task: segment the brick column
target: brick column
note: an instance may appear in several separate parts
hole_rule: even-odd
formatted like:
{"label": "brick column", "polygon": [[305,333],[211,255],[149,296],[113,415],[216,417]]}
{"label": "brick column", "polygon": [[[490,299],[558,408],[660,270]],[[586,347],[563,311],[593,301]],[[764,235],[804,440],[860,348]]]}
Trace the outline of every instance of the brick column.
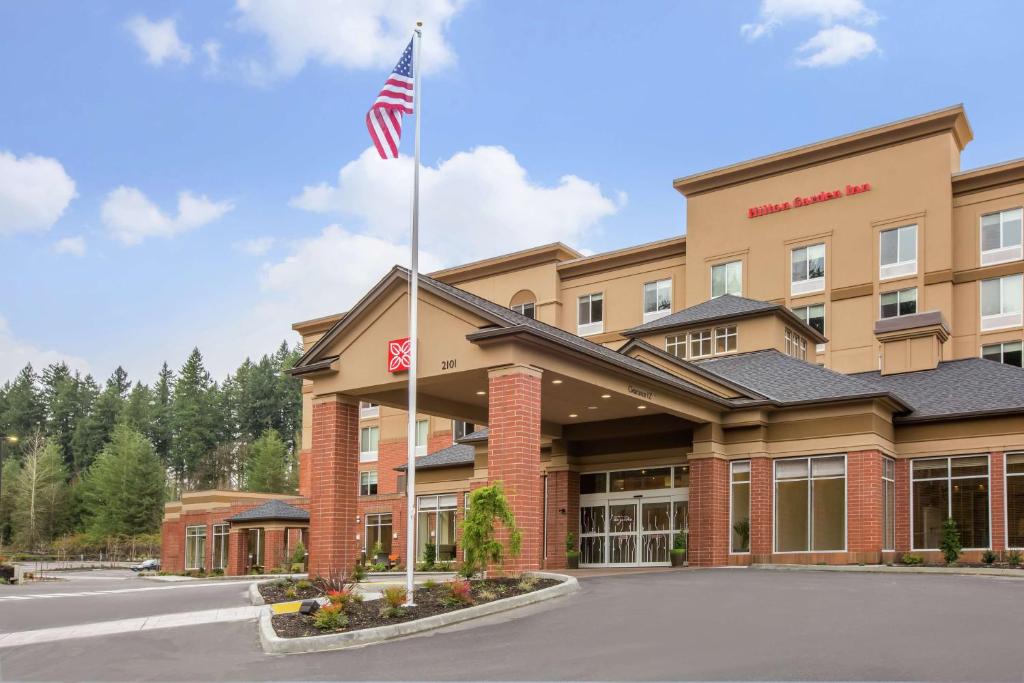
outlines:
{"label": "brick column", "polygon": [[246,574],[247,548],[247,530],[243,529],[231,528],[228,540],[229,545],[227,566],[225,571],[226,575],[237,576]]}
{"label": "brick column", "polygon": [[850,561],[874,564],[881,562],[883,513],[882,475],[883,471],[882,454],[876,450],[847,453],[847,548]]}
{"label": "brick column", "polygon": [[265,570],[284,567],[285,563],[285,530],[282,528],[269,528],[265,530],[265,548],[264,552],[265,562]]}
{"label": "brick column", "polygon": [[161,528],[161,570],[169,572],[180,572],[184,570],[184,523],[179,519],[164,521]]}
{"label": "brick column", "polygon": [[489,398],[488,477],[489,483],[502,482],[522,537],[521,551],[518,557],[506,559],[505,568],[511,571],[535,570],[541,568],[542,510],[540,452],[541,391],[541,370],[526,366],[514,366],[489,371]]}
{"label": "brick column", "polygon": [[768,563],[772,562],[773,544],[773,493],[772,460],[765,457],[751,458],[750,491],[750,540],[751,560],[755,563]]}
{"label": "brick column", "polygon": [[991,530],[990,547],[995,552],[1000,552],[1006,550],[1006,544],[1005,471],[1005,457],[1003,451],[993,451],[990,455],[990,492]]}
{"label": "brick column", "polygon": [[910,475],[911,467],[911,461],[907,459],[896,460],[895,475],[895,517],[894,521],[895,533],[895,546],[897,558],[910,551],[912,530],[910,526],[911,486]]}
{"label": "brick column", "polygon": [[357,513],[359,438],[359,409],[357,403],[345,403],[339,395],[315,400],[313,409],[312,447],[310,461],[311,468],[309,573],[311,577],[350,570],[359,554],[359,545],[355,537],[358,532],[356,521]]}
{"label": "brick column", "polygon": [[566,547],[565,542],[567,533],[571,532],[577,536],[577,550],[579,539],[579,473],[565,470],[549,472],[547,479],[548,492],[547,515],[547,558],[544,566],[549,569],[566,567]]}
{"label": "brick column", "polygon": [[688,560],[692,566],[720,566],[729,564],[729,467],[727,461],[713,456],[690,460],[689,527],[689,539]]}

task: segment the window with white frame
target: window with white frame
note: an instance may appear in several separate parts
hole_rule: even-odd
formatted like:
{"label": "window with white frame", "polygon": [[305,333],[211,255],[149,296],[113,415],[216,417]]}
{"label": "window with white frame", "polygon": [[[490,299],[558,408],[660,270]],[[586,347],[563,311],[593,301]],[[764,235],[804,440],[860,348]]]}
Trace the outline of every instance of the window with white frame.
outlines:
{"label": "window with white frame", "polygon": [[846,546],[846,459],[843,455],[775,460],[774,464],[775,476],[775,552],[842,551]]}
{"label": "window with white frame", "polygon": [[750,489],[751,465],[749,461],[730,463],[730,526],[731,530],[730,553],[750,553]]}
{"label": "window with white frame", "polygon": [[981,218],[980,234],[981,250],[981,266],[1023,259],[1024,255],[1022,248],[1022,223],[1024,223],[1024,209],[1018,208],[984,215]]}
{"label": "window with white frame", "polygon": [[185,532],[185,570],[201,570],[205,569],[205,553],[207,533],[205,525],[197,525],[193,526],[187,526]]}
{"label": "window with white frame", "polygon": [[456,511],[458,503],[457,493],[444,495],[418,496],[417,501],[417,532],[416,543],[418,560],[423,560],[426,553],[426,547],[429,543],[434,545],[435,560],[448,562],[456,560]]}
{"label": "window with white frame", "polygon": [[686,356],[687,334],[683,334],[666,336],[666,351],[674,356],[681,358],[685,358]]}
{"label": "window with white frame", "polygon": [[602,333],[604,331],[603,316],[603,293],[594,293],[581,296],[578,299],[578,335],[583,336]]}
{"label": "window with white frame", "polygon": [[360,401],[360,419],[366,419],[379,417],[379,405],[373,403]]}
{"label": "window with white frame", "polygon": [[882,539],[882,550],[895,550],[895,460],[883,456],[882,488],[883,502]]}
{"label": "window with white frame", "polygon": [[911,315],[917,313],[917,288],[913,287],[890,292],[886,292],[880,295],[880,318],[885,319],[907,315]]}
{"label": "window with white frame", "polygon": [[736,351],[737,347],[737,326],[728,326],[724,327],[715,328],[714,333],[714,354],[720,354]]}
{"label": "window with white frame", "polygon": [[816,244],[791,250],[791,295],[799,295],[822,291],[825,286],[825,244]]}
{"label": "window with white frame", "polygon": [[375,426],[361,428],[360,433],[360,462],[367,462],[375,461],[378,459],[379,437],[379,427]]}
{"label": "window with white frame", "polygon": [[[390,556],[392,549],[393,530],[391,513],[368,513],[365,517],[364,551],[370,556],[378,544],[380,545],[380,554]],[[368,558],[374,562],[378,559],[375,555]]]}
{"label": "window with white frame", "polygon": [[917,270],[917,225],[909,225],[880,232],[880,272],[879,276],[882,280],[916,274]]}
{"label": "window with white frame", "polygon": [[1024,453],[1007,453],[1006,458],[1006,506],[1007,540],[1006,544],[1008,548],[1024,548]]}
{"label": "window with white frame", "polygon": [[535,302],[527,302],[525,303],[517,304],[510,307],[513,311],[532,319],[535,319]]}
{"label": "window with white frame", "polygon": [[377,471],[360,471],[360,496],[366,496],[377,495],[378,491],[378,475]]}
{"label": "window with white frame", "polygon": [[966,549],[984,549],[990,546],[989,507],[989,463],[987,455],[962,456],[918,459],[912,460],[912,547],[916,550],[936,550],[940,548],[945,520],[951,518],[956,523],[962,546]]}
{"label": "window with white frame", "polygon": [[227,568],[228,554],[229,524],[223,523],[213,525],[212,530],[212,547],[211,568],[214,570],[223,570]]}
{"label": "window with white frame", "polygon": [[981,352],[982,358],[1017,367],[1022,367],[1022,350],[1024,350],[1024,344],[1020,341],[1015,341],[992,344],[983,346]]}
{"label": "window with white frame", "polygon": [[695,331],[689,332],[689,353],[688,357],[692,359],[712,355],[712,332],[709,328],[704,330]]}
{"label": "window with white frame", "polygon": [[428,445],[429,421],[430,420],[424,419],[416,421],[416,432],[415,451],[417,456],[427,455]]}
{"label": "window with white frame", "polygon": [[1022,306],[1024,306],[1024,276],[1019,274],[982,280],[980,286],[981,308],[981,330],[989,330],[1022,325]]}
{"label": "window with white frame", "polygon": [[806,360],[807,356],[807,342],[805,337],[787,327],[785,330],[785,345],[784,347],[786,355],[802,360]]}
{"label": "window with white frame", "polygon": [[727,294],[737,295],[738,296],[742,295],[742,261],[734,261],[715,265],[711,269],[711,297],[714,298]]}
{"label": "window with white frame", "polygon": [[659,281],[645,283],[643,287],[643,323],[649,322],[665,316],[671,313],[672,303],[672,279],[664,279]]}

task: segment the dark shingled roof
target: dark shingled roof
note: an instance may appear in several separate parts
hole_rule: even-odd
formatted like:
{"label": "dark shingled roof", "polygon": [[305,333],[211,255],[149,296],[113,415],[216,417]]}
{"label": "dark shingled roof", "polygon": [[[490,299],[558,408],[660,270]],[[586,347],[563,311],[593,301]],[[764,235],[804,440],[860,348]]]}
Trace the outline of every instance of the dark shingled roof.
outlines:
{"label": "dark shingled roof", "polygon": [[625,330],[624,335],[641,334],[657,330],[692,325],[719,319],[756,313],[772,311],[785,308],[778,304],[746,298],[741,296],[727,294],[684,309],[650,322]]}
{"label": "dark shingled roof", "polygon": [[228,522],[268,521],[273,520],[309,521],[309,511],[287,504],[280,500],[274,499],[250,509],[239,513],[227,519]]}
{"label": "dark shingled roof", "polygon": [[483,427],[471,433],[466,435],[460,439],[458,439],[458,443],[469,443],[473,442],[486,441],[489,435],[489,430],[487,427]]}
{"label": "dark shingled roof", "polygon": [[[471,465],[473,465],[475,457],[475,448],[468,444],[457,443],[433,453],[416,458],[416,470]],[[406,465],[402,465],[394,469],[401,471],[406,470]]]}
{"label": "dark shingled roof", "polygon": [[887,394],[887,389],[854,376],[841,374],[817,365],[788,356],[774,349],[770,349],[695,361],[698,366],[709,372],[783,404],[872,397]]}
{"label": "dark shingled roof", "polygon": [[859,381],[865,382],[896,395],[912,407],[913,411],[898,418],[899,422],[908,422],[985,414],[1024,412],[1024,369],[980,358],[969,358],[939,363],[936,369],[882,376],[878,371],[849,375]]}

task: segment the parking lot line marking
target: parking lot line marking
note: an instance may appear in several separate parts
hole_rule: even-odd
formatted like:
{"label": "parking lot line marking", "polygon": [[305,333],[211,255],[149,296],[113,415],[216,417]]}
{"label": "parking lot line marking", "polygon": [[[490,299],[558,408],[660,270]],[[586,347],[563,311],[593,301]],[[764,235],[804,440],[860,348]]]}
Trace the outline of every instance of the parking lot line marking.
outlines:
{"label": "parking lot line marking", "polygon": [[177,583],[170,585],[151,586],[132,588],[125,588],[96,591],[82,591],[62,593],[50,593],[19,595],[0,595],[0,602],[14,600],[21,600],[74,597],[83,597],[151,591],[172,590],[218,586],[235,585],[241,587],[248,587],[246,582],[213,582],[195,584]]}

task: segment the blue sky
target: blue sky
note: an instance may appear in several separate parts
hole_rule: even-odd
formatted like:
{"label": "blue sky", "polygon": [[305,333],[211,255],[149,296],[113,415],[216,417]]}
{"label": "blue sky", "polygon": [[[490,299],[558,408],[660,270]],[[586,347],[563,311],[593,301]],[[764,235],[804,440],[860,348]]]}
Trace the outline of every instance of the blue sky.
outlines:
{"label": "blue sky", "polygon": [[[685,202],[670,186],[676,177],[962,102],[977,135],[963,156],[964,169],[1024,156],[1023,91],[1018,87],[1024,3],[885,2],[873,0],[749,0],[730,2],[585,2],[241,0],[0,3],[0,306],[0,382],[29,360],[38,367],[59,358],[103,378],[120,362],[134,378],[150,381],[165,358],[177,368],[193,345],[201,347],[217,377],[292,336],[291,322],[345,309],[405,253],[411,162],[375,160],[362,118],[407,41],[413,18],[426,20],[423,66],[424,270],[560,239],[585,251],[601,251],[685,233]],[[401,150],[411,153],[411,118]]]}

